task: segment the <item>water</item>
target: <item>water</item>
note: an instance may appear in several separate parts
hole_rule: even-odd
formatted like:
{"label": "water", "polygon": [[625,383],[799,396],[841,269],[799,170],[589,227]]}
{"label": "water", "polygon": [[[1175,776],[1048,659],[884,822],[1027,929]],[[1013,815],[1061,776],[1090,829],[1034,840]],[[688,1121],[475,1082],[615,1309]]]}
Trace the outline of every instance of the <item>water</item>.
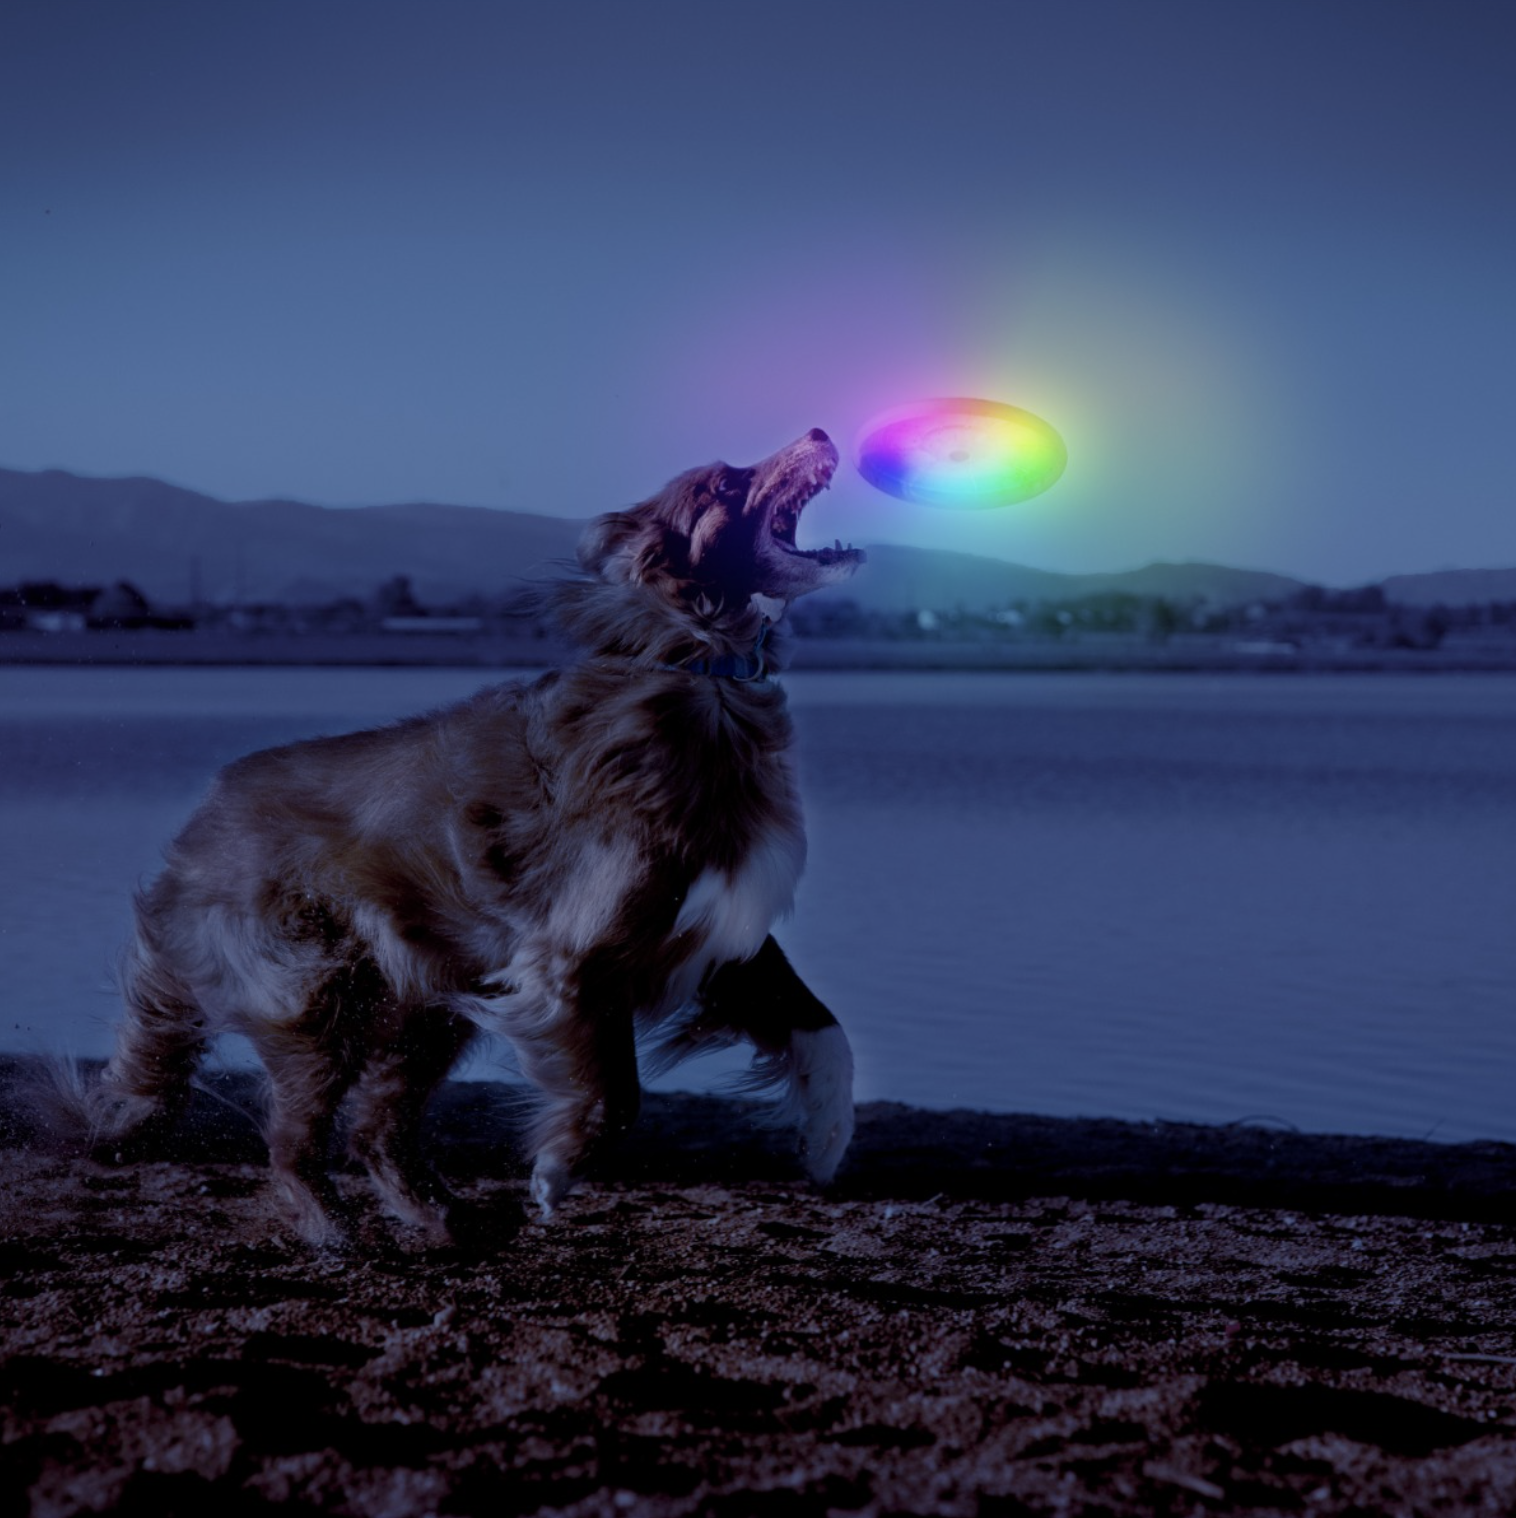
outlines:
{"label": "water", "polygon": [[[859,1094],[934,1106],[1218,1122],[1260,1119],[1316,1130],[1516,1141],[1516,679],[1498,676],[854,675],[791,675],[812,854],[795,918],[778,935],[798,967],[847,1025],[857,1053]],[[105,1054],[116,1009],[109,968],[126,931],[128,898],[221,763],[258,746],[390,719],[465,695],[481,682],[479,671],[0,669],[1,1048]],[[683,1067],[665,1083],[699,1089],[733,1068],[720,1060]],[[474,1072],[499,1073],[498,1053]]]}

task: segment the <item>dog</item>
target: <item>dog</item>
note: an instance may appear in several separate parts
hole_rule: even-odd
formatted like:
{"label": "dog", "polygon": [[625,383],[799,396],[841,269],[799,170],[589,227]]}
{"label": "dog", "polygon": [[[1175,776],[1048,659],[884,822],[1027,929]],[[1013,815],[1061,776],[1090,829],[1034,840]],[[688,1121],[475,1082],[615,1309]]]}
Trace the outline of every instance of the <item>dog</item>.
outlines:
{"label": "dog", "polygon": [[507,1038],[536,1094],[530,1197],[550,1217],[591,1155],[634,1123],[640,1099],[636,1035],[656,1036],[649,1063],[659,1069],[711,1047],[744,1039],[754,1047],[753,1087],[777,1089],[814,1180],[831,1179],[853,1134],[852,1057],[842,1028],[791,967],[770,930],[790,910],[806,852],[775,627],[789,601],[852,576],[865,556],[854,548],[798,549],[800,513],[835,474],[838,450],[817,428],[756,465],[693,468],[643,504],[596,518],[577,548],[582,574],[551,590],[561,624],[583,651],[577,663],[535,681],[488,687],[460,704],[387,727],[268,749],[231,763],[166,853],[166,868],[135,900],[135,935],[122,965],[124,1020],[102,1078],[78,1094],[98,1144],[114,1147],[171,1119],[212,1036],[233,1029],[251,1040],[269,1079],[267,1130],[272,1176],[290,1225],[312,1245],[342,1244],[350,1229],[328,1171],[328,1146],[341,1103],[350,1100],[349,1146],[393,1214],[445,1240],[455,1201],[422,1155],[418,1129],[425,1102],[481,1030]]}

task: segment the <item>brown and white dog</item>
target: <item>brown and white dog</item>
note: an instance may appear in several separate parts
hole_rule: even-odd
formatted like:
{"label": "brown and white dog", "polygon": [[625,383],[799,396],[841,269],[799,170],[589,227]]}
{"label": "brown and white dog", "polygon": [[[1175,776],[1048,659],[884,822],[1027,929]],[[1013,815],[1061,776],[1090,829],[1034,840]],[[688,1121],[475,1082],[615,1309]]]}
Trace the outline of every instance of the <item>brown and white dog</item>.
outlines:
{"label": "brown and white dog", "polygon": [[263,751],[230,764],[167,853],[167,869],[136,900],[136,934],[122,974],[126,1016],[102,1081],[79,1094],[99,1142],[114,1144],[175,1108],[211,1035],[233,1029],[251,1039],[270,1077],[268,1136],[274,1177],[293,1226],[310,1242],[340,1241],[345,1228],[326,1160],[337,1107],[351,1093],[350,1145],[395,1213],[445,1238],[451,1198],[421,1156],[417,1135],[423,1105],[480,1028],[507,1037],[541,1098],[530,1136],[533,1198],[550,1215],[591,1150],[633,1123],[641,1099],[634,1034],[662,1025],[652,1061],[662,1065],[739,1038],[755,1046],[754,1084],[778,1088],[813,1178],[829,1180],[852,1137],[851,1056],[843,1030],[794,973],[769,931],[789,910],[806,853],[784,693],[768,676],[777,655],[770,626],[791,599],[851,576],[864,556],[852,548],[797,549],[800,512],[835,472],[837,449],[816,429],[749,469],[717,464],[683,473],[652,500],[594,521],[578,549],[585,577],[555,588],[562,623],[586,651],[578,664],[535,681],[488,687],[460,705],[388,727]]}

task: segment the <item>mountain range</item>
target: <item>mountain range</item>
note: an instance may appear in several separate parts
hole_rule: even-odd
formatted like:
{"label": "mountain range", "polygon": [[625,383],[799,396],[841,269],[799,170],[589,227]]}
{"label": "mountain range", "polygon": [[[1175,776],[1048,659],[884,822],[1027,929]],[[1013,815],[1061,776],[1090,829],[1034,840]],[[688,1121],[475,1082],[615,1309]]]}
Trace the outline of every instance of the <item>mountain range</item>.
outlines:
{"label": "mountain range", "polygon": [[[498,596],[554,576],[574,562],[574,546],[585,521],[493,509],[430,503],[331,508],[282,499],[231,503],[150,478],[91,479],[60,470],[28,472],[0,469],[0,586],[40,580],[103,585],[129,580],[158,605],[272,601],[307,606],[349,595],[367,599],[381,582],[405,573],[421,603],[441,607],[477,594]],[[1125,593],[1229,606],[1288,597],[1306,583],[1286,576],[1204,563],[1156,563],[1127,572],[1080,575],[1058,573],[974,555],[886,544],[868,546],[868,565],[846,591],[865,611],[904,612],[922,608],[984,610],[1013,602],[1070,600],[1101,593]],[[1516,569],[1453,571],[1395,577],[1383,583],[1388,598],[1412,606],[1516,599]]]}

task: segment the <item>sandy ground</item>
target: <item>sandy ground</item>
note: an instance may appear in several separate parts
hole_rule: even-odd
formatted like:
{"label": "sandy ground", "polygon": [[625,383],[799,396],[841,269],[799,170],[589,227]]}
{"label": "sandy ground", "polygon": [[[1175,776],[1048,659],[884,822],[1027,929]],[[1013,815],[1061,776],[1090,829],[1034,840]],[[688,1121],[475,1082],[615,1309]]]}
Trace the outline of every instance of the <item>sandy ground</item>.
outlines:
{"label": "sandy ground", "polygon": [[1516,1150],[1504,1145],[1444,1146],[1275,1132],[864,1108],[852,1161],[830,1194],[812,1192],[748,1106],[707,1098],[653,1097],[633,1140],[546,1226],[523,1215],[507,1094],[482,1083],[447,1087],[432,1118],[434,1150],[475,1213],[466,1244],[431,1251],[366,1210],[360,1250],[320,1255],[290,1241],[267,1208],[262,1147],[243,1110],[257,1101],[245,1078],[220,1076],[187,1116],[171,1161],[108,1165],[38,1152],[1,1092],[0,1172],[0,1514],[138,1513],[549,1514],[1398,1514],[1516,1513]]}

